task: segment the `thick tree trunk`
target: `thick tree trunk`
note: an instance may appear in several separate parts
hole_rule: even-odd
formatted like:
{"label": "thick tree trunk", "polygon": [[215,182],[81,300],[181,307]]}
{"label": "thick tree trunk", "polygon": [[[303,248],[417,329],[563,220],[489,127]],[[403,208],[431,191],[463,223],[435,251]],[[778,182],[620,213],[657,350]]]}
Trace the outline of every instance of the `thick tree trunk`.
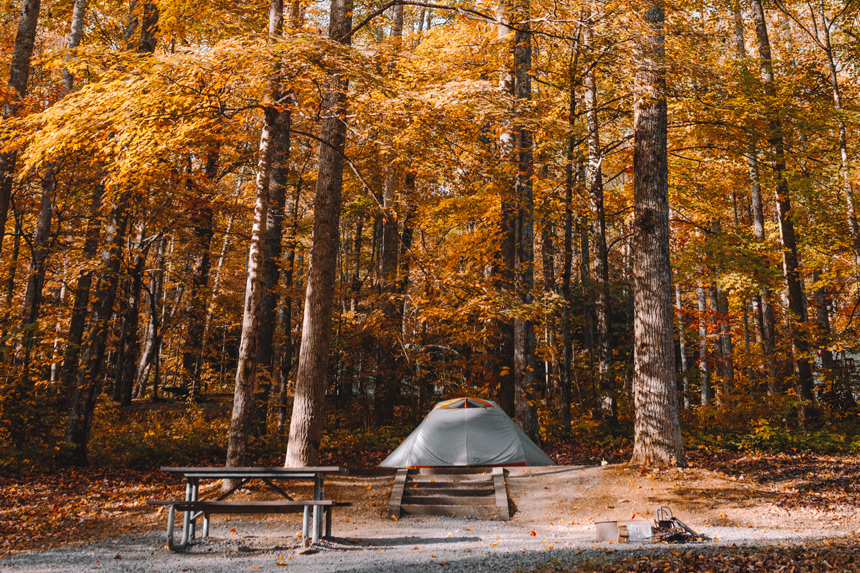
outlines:
{"label": "thick tree trunk", "polygon": [[634,310],[634,369],[633,388],[635,413],[633,463],[684,467],[686,461],[681,437],[676,386],[672,327],[671,276],[669,240],[668,176],[667,153],[667,111],[665,91],[664,12],[661,3],[655,3],[642,15],[649,28],[648,35],[642,39],[639,48],[634,90]]}
{"label": "thick tree trunk", "polygon": [[[264,121],[258,151],[257,177],[255,188],[255,205],[248,261],[241,337],[240,342],[226,461],[226,466],[240,466],[245,463],[255,412],[255,389],[258,354],[258,334],[260,321],[262,289],[261,276],[266,238],[266,229],[269,205],[269,189],[272,173],[272,162],[278,142],[280,123],[278,110],[273,105],[280,95],[280,70],[276,67],[271,74],[269,85],[269,100],[264,110]],[[269,8],[269,38],[280,35],[283,30],[283,0],[271,0]],[[224,489],[229,489],[231,483],[225,482]]]}
{"label": "thick tree trunk", "polygon": [[[531,305],[533,301],[534,279],[534,222],[533,173],[533,137],[530,129],[517,125],[514,142],[517,155],[517,175],[515,179],[515,196],[517,201],[516,256],[517,279],[516,284],[518,298],[523,305]],[[537,413],[538,391],[536,375],[536,341],[534,320],[517,315],[514,321],[515,410],[515,420],[525,433],[536,442],[540,441]],[[525,103],[531,100],[531,74],[532,54],[530,24],[530,1],[516,2],[517,25],[513,45],[515,80],[515,96],[518,102]]]}
{"label": "thick tree trunk", "polygon": [[[25,95],[29,79],[31,59],[33,54],[41,0],[23,0],[15,39],[10,67],[8,86],[14,93],[13,97],[9,98],[3,109],[3,120],[7,119],[15,115],[21,105],[20,101]],[[0,152],[0,251],[1,253],[10,202],[17,156],[16,151]]]}
{"label": "thick tree trunk", "polygon": [[[806,313],[801,284],[802,278],[799,269],[794,224],[792,219],[790,193],[786,170],[785,148],[782,124],[778,110],[768,109],[769,125],[769,138],[776,182],[777,212],[782,247],[783,270],[786,282],[792,344],[795,384],[798,397],[801,402],[798,409],[798,424],[804,428],[809,412],[809,404],[813,399],[813,383],[810,365],[806,356],[810,346],[805,337],[803,324],[806,320]],[[752,11],[756,29],[762,82],[767,96],[773,99],[776,95],[776,91],[770,45],[764,12],[760,0],[751,0]]]}
{"label": "thick tree trunk", "polygon": [[265,238],[263,245],[260,277],[261,283],[260,319],[257,346],[258,374],[260,378],[256,400],[256,420],[261,426],[265,424],[272,384],[275,378],[274,343],[278,304],[280,297],[279,287],[280,277],[280,262],[282,258],[282,232],[286,199],[286,192],[289,176],[291,115],[287,110],[279,110],[275,119],[272,134],[273,140],[272,163],[268,189],[268,208],[266,220]]}
{"label": "thick tree trunk", "polygon": [[[318,463],[330,344],[330,329],[336,273],[344,160],[342,156],[346,140],[346,122],[340,118],[346,114],[347,79],[331,74],[328,79],[322,105],[323,117],[319,138],[326,143],[320,146],[314,212],[310,270],[308,276],[299,360],[296,378],[296,388],[290,430],[289,443],[285,461],[285,466],[306,466]],[[332,0],[328,36],[347,45],[351,41],[346,35],[352,25],[352,0]]]}
{"label": "thick tree trunk", "polygon": [[191,216],[194,226],[194,240],[192,254],[192,277],[188,301],[188,327],[182,355],[183,387],[190,387],[192,393],[196,394],[201,388],[203,341],[206,321],[205,316],[208,297],[207,286],[211,267],[210,248],[214,233],[213,224],[213,213],[211,203],[214,183],[217,176],[218,152],[212,149],[208,154],[204,174],[203,189],[199,200],[194,204]]}
{"label": "thick tree trunk", "polygon": [[[593,289],[599,385],[601,416],[614,425],[617,421],[616,400],[614,378],[612,371],[611,320],[609,285],[609,269],[602,173],[602,150],[600,140],[600,127],[598,113],[597,91],[594,68],[592,66],[584,77],[584,89],[588,135],[588,182],[589,202],[591,213],[591,234],[594,247],[593,272],[595,284]],[[592,47],[592,35],[590,23],[586,23],[584,30],[584,39],[587,46]]]}

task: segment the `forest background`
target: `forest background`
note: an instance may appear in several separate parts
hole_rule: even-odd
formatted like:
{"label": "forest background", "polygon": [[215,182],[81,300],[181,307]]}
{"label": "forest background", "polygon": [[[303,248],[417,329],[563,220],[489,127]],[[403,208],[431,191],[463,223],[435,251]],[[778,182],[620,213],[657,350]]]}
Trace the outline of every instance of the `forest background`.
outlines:
{"label": "forest background", "polygon": [[560,462],[628,459],[637,440],[636,461],[684,465],[686,453],[787,452],[856,453],[860,447],[856,372],[860,235],[854,203],[860,10],[854,1],[774,2],[407,2],[333,3],[23,0],[2,5],[3,125],[0,161],[0,330],[0,469],[11,472],[79,464],[148,468],[168,463],[280,463],[286,450],[288,463],[376,464],[440,398],[467,394],[493,398]]}

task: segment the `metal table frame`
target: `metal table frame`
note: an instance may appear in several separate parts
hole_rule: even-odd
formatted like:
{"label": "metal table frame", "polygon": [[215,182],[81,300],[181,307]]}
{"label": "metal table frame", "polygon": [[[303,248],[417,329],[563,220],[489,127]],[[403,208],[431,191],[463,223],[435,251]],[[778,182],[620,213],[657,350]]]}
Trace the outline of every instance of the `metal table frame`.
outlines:
{"label": "metal table frame", "polygon": [[[256,479],[263,481],[268,487],[287,500],[294,501],[286,492],[275,484],[272,480],[314,480],[313,500],[324,500],[324,480],[326,475],[347,473],[345,469],[339,466],[319,466],[290,468],[282,467],[162,467],[161,471],[168,473],[182,474],[186,480],[185,501],[199,502],[199,483],[201,479],[228,479],[237,480],[231,489],[219,496],[216,501],[224,500],[250,481]],[[171,549],[184,549],[195,537],[196,521],[201,515],[204,517],[203,536],[208,536],[209,518],[204,512],[183,511],[183,523],[182,536],[178,545],[173,543],[175,508],[171,504],[168,516],[168,544]],[[323,512],[321,506],[313,506],[312,536],[315,542],[321,535]],[[309,511],[305,506],[303,518],[303,531],[308,531]]]}

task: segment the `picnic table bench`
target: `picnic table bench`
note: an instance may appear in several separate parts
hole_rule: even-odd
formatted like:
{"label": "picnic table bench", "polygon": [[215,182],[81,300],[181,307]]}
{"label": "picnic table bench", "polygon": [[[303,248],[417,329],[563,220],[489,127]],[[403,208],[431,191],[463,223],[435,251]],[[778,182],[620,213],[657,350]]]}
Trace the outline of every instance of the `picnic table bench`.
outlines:
{"label": "picnic table bench", "polygon": [[[338,466],[292,468],[270,467],[162,467],[161,471],[182,474],[186,480],[185,500],[148,500],[148,505],[168,507],[167,541],[170,549],[174,551],[184,550],[195,536],[196,520],[203,516],[203,538],[208,536],[210,514],[266,514],[303,513],[302,541],[305,546],[310,541],[317,544],[322,533],[322,519],[324,513],[326,524],[325,537],[331,537],[331,512],[334,507],[345,507],[353,504],[324,499],[324,478],[328,475],[345,473],[345,469]],[[261,480],[272,490],[284,499],[275,501],[225,501],[229,496],[253,479]],[[295,500],[273,482],[275,481],[312,479],[314,483],[313,500]],[[230,490],[211,500],[199,500],[199,483],[201,479],[230,479],[235,481]],[[174,542],[175,514],[176,510],[184,512],[182,536],[178,543]]]}

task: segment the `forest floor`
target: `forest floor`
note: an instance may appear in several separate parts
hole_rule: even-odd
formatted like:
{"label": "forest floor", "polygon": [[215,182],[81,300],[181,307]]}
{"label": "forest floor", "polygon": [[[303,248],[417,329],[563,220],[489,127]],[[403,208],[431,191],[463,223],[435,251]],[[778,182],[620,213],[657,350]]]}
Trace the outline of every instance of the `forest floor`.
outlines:
{"label": "forest floor", "polygon": [[[515,510],[509,522],[440,518],[403,517],[399,522],[385,518],[393,476],[340,476],[327,483],[326,494],[333,499],[353,501],[354,505],[334,513],[334,538],[307,552],[299,544],[300,516],[213,517],[212,536],[178,555],[164,549],[166,513],[146,507],[144,500],[182,495],[182,484],[157,472],[95,469],[65,470],[54,474],[0,478],[0,536],[3,554],[0,569],[39,571],[66,570],[221,570],[285,568],[290,571],[355,570],[425,570],[432,562],[453,570],[561,570],[652,571],[651,563],[664,563],[675,571],[730,570],[786,569],[860,571],[860,551],[853,535],[860,530],[859,458],[812,456],[759,456],[699,458],[693,468],[645,472],[619,464],[592,467],[574,466],[511,469],[507,484]],[[637,512],[650,519],[662,504],[671,507],[677,517],[713,541],[691,545],[613,544],[595,542],[594,521],[630,518]],[[263,489],[250,488],[240,493],[252,499],[265,495]],[[309,495],[310,483],[289,488],[299,495]]]}

